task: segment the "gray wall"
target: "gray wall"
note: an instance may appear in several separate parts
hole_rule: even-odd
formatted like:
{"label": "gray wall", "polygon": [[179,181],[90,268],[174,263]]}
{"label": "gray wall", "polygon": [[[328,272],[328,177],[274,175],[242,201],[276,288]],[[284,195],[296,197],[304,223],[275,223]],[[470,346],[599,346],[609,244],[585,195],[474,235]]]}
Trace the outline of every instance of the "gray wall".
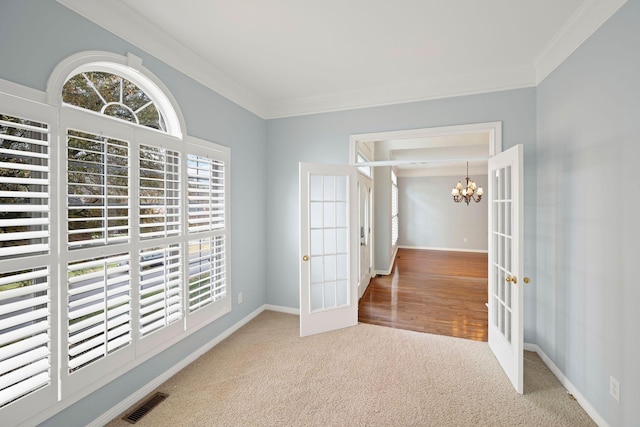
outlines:
{"label": "gray wall", "polygon": [[[231,147],[231,288],[234,296],[232,312],[159,355],[47,421],[44,425],[57,426],[85,425],[179,361],[205,344],[258,308],[266,302],[265,227],[266,189],[265,176],[266,134],[265,121],[243,109],[131,45],[80,17],[52,0],[0,0],[0,78],[44,91],[47,80],[54,67],[62,60],[75,53],[88,50],[104,50],[124,55],[131,52],[142,58],[144,65],[163,81],[177,100],[185,117],[188,134]],[[237,292],[243,292],[243,305],[235,305]]]}
{"label": "gray wall", "polygon": [[[455,203],[451,195],[451,190],[458,181],[465,185],[464,176],[455,177],[449,176],[428,176],[424,177],[403,177],[398,179],[399,195],[399,245],[403,246],[427,248],[488,251],[488,208],[486,198],[477,203],[471,201],[468,207],[465,202]],[[487,175],[469,177],[487,192]]]}
{"label": "gray wall", "polygon": [[[286,118],[267,121],[267,240],[268,244],[267,263],[267,300],[270,304],[299,308],[298,259],[299,231],[298,220],[298,162],[348,163],[349,135],[356,134],[499,121],[503,122],[503,145],[505,149],[517,144],[524,144],[525,170],[525,273],[531,275],[535,265],[536,171],[535,166],[536,123],[535,88],[522,89],[372,108]],[[527,287],[525,293],[525,340],[532,343],[535,339],[535,288]]]}
{"label": "gray wall", "polygon": [[[537,266],[534,283],[537,294],[537,343],[611,426],[638,426],[640,421],[640,351],[638,327],[640,323],[640,288],[635,272],[640,234],[637,224],[639,202],[634,191],[638,182],[638,159],[640,155],[640,0],[630,0],[587,41],[538,87],[538,132],[537,161],[538,198],[537,219]],[[620,404],[609,396],[609,376],[620,381],[621,397]]]}

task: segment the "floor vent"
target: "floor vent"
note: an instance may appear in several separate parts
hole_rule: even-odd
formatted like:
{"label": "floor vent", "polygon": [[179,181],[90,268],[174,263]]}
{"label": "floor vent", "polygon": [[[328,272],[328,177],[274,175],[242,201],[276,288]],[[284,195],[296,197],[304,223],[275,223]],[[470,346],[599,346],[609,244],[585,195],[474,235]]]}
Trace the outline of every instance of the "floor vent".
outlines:
{"label": "floor vent", "polygon": [[136,423],[152,410],[155,407],[167,398],[168,394],[157,392],[151,396],[137,407],[130,412],[124,417],[122,419],[132,424]]}

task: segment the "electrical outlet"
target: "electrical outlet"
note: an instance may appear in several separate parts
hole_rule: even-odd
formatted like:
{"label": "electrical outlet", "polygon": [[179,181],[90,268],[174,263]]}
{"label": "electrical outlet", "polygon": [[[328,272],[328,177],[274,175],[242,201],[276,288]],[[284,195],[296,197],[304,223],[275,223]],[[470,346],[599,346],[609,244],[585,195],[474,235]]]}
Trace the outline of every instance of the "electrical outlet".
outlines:
{"label": "electrical outlet", "polygon": [[610,379],[610,394],[615,400],[619,402],[620,400],[620,384],[615,378],[611,376]]}
{"label": "electrical outlet", "polygon": [[237,296],[237,303],[240,304],[241,304],[243,300],[243,296],[242,292],[239,292]]}
{"label": "electrical outlet", "polygon": [[468,238],[466,237],[463,239],[464,243],[467,243],[468,242]]}

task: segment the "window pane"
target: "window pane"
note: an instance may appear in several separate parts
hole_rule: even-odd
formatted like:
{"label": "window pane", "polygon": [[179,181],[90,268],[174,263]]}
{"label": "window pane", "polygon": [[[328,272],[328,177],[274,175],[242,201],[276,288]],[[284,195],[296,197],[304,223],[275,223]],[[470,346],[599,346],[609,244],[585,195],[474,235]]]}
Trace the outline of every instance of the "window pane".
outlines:
{"label": "window pane", "polygon": [[165,122],[157,107],[146,93],[132,82],[120,76],[110,73],[93,71],[78,74],[70,78],[64,85],[62,95],[64,103],[151,128],[166,131]]}

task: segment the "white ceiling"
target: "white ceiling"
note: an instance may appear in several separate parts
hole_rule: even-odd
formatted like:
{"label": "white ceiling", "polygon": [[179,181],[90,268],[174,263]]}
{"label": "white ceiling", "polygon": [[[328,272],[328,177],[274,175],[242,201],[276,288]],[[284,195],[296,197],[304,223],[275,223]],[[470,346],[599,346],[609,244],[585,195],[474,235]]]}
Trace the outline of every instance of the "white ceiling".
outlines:
{"label": "white ceiling", "polygon": [[623,4],[624,0],[233,0],[57,0],[65,5],[264,118],[272,118],[515,88],[535,86]]}

